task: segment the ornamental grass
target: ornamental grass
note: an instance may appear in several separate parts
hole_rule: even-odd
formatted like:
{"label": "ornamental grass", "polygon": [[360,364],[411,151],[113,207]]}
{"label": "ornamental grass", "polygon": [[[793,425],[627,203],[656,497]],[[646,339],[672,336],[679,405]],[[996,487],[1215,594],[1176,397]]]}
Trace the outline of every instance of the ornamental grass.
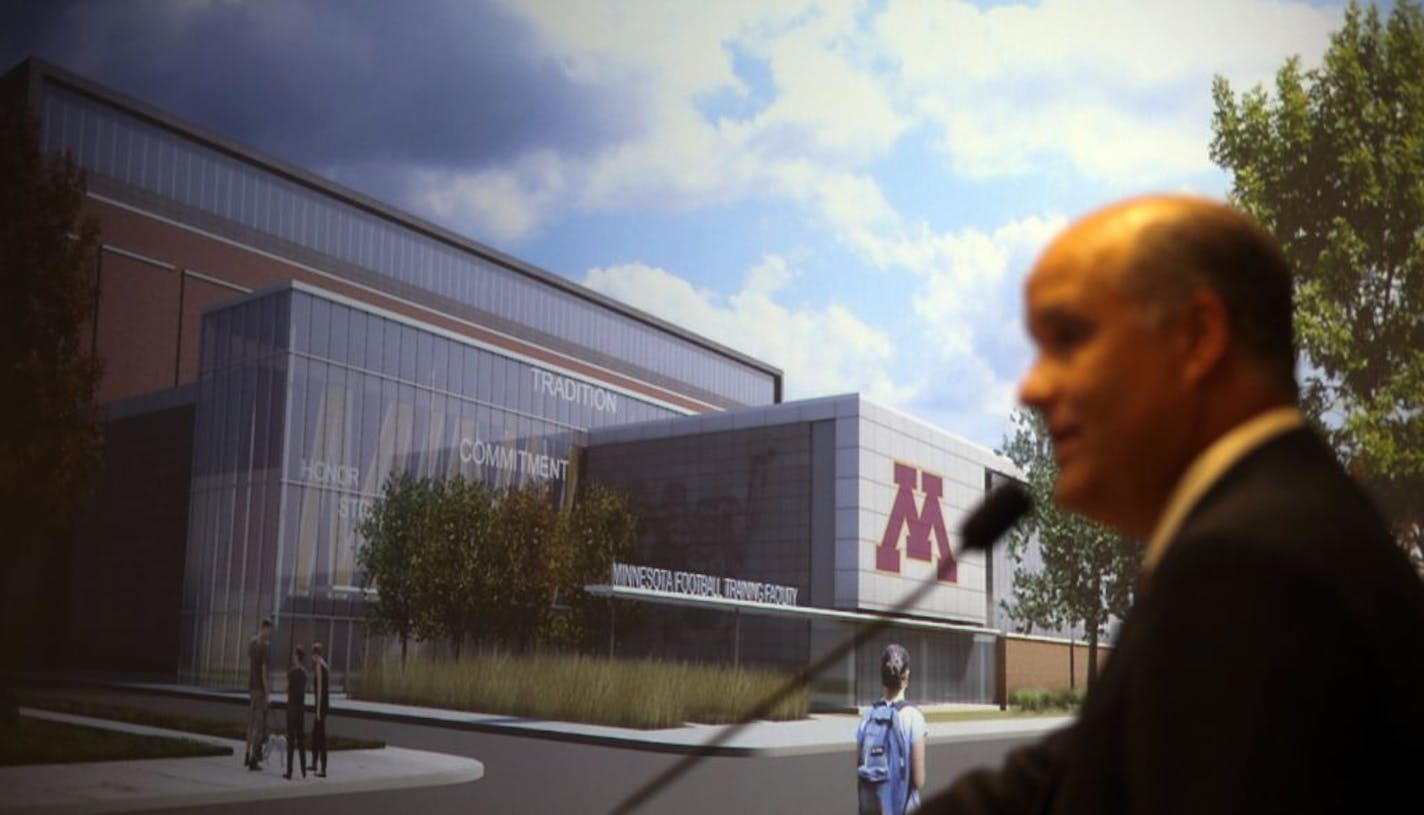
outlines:
{"label": "ornamental grass", "polygon": [[[494,714],[645,729],[674,727],[689,723],[733,723],[780,687],[788,676],[765,670],[650,660],[617,660],[579,655],[483,653],[452,659],[410,658],[403,667],[396,656],[372,662],[350,695],[366,700]],[[810,696],[804,689],[783,701],[765,718],[779,720],[806,718]]]}

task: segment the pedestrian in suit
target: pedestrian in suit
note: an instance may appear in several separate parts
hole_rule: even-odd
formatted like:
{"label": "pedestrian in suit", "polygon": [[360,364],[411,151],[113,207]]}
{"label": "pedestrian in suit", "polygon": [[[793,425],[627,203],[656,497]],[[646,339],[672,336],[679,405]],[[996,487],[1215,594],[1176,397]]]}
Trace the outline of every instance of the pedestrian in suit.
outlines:
{"label": "pedestrian in suit", "polygon": [[1276,242],[1242,213],[1217,203],[1181,195],[1122,201],[1075,223],[1048,247],[1026,282],[1026,321],[1037,355],[1020,386],[1020,400],[1044,417],[1058,469],[1055,501],[1145,543],[1143,579],[1107,664],[1071,726],[1012,752],[999,769],[973,771],[924,805],[923,813],[1281,813],[1418,811],[1414,770],[1424,758],[1424,588],[1373,506],[1297,410],[1291,276]]}
{"label": "pedestrian in suit", "polygon": [[246,652],[249,668],[249,712],[246,733],[246,745],[244,766],[253,771],[260,770],[262,748],[267,739],[267,716],[270,697],[269,656],[269,645],[273,629],[271,619],[262,619],[258,632],[248,643]]}
{"label": "pedestrian in suit", "polygon": [[312,645],[312,672],[314,717],[312,733],[312,759],[311,768],[317,777],[325,777],[327,768],[326,722],[329,709],[329,667],[324,657],[322,644],[318,642]]}
{"label": "pedestrian in suit", "polygon": [[303,663],[306,654],[300,646],[294,648],[287,678],[287,697],[286,714],[287,746],[285,779],[292,779],[294,753],[300,759],[298,764],[305,779],[307,768],[304,729],[306,673]]}

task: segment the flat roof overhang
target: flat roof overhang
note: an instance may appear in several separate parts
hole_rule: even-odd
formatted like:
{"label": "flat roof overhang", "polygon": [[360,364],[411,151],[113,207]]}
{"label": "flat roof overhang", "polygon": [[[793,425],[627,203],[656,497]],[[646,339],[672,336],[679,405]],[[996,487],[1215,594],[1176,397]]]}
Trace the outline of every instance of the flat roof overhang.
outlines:
{"label": "flat roof overhang", "polygon": [[964,622],[936,621],[864,612],[848,611],[806,606],[790,606],[718,597],[696,596],[635,587],[595,584],[584,586],[589,595],[725,612],[731,612],[796,619],[833,621],[857,624],[869,624],[885,621],[894,626],[925,630],[948,631],[998,637],[1000,632],[995,629]]}

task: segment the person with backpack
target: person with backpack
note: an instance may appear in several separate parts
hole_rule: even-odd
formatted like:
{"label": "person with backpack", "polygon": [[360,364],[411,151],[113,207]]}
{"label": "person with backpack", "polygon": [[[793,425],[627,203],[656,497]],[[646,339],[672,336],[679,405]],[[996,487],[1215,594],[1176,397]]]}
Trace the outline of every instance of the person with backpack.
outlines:
{"label": "person with backpack", "polygon": [[893,643],[883,649],[880,664],[885,696],[867,710],[857,730],[857,784],[860,815],[903,815],[917,810],[926,776],[925,757],[926,722],[922,712],[905,702],[905,692],[909,682],[910,666],[909,654],[903,646]]}

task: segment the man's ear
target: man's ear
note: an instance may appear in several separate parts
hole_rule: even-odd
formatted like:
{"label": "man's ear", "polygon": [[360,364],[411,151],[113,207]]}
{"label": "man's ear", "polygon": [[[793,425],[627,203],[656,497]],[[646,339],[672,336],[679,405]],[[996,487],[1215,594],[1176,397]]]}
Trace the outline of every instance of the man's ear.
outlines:
{"label": "man's ear", "polygon": [[1208,288],[1197,288],[1189,297],[1181,315],[1181,328],[1186,346],[1186,353],[1182,371],[1185,384],[1198,385],[1219,368],[1226,355],[1231,342],[1231,328],[1226,306],[1218,294]]}

